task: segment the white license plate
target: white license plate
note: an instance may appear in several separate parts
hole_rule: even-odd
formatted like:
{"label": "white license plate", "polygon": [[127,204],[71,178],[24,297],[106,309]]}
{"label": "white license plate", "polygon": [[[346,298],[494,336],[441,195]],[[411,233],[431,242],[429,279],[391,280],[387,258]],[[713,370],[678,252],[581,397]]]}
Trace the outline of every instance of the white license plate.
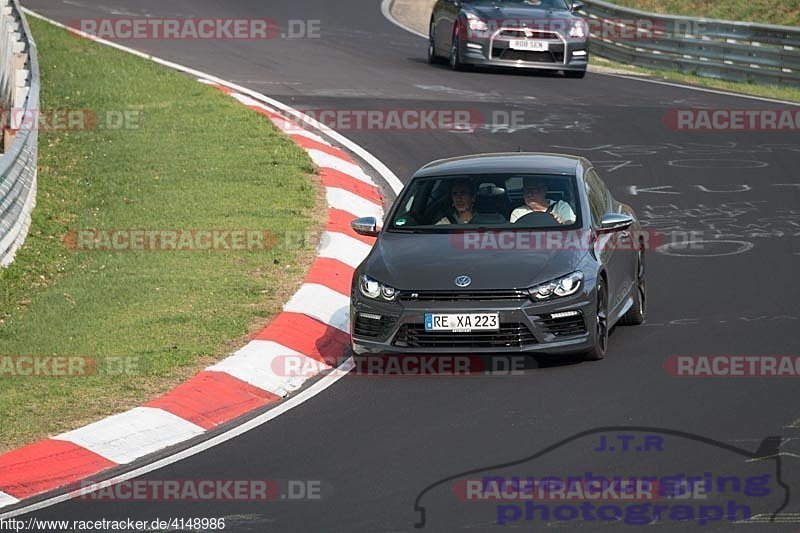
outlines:
{"label": "white license plate", "polygon": [[467,332],[478,330],[483,331],[495,331],[499,330],[499,313],[442,314],[425,313],[425,331],[434,331]]}
{"label": "white license plate", "polygon": [[509,45],[511,49],[519,50],[534,51],[548,51],[548,42],[540,40],[511,40]]}

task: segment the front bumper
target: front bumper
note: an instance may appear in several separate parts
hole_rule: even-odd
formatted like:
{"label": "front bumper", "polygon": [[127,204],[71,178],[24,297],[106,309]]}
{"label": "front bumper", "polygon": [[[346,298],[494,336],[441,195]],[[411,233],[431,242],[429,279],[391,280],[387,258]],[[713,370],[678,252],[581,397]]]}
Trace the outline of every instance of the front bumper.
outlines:
{"label": "front bumper", "polygon": [[[584,352],[592,347],[595,315],[594,300],[590,289],[585,285],[576,295],[544,303],[534,302],[528,299],[511,300],[417,301],[399,300],[395,302],[386,302],[368,299],[355,290],[352,296],[350,310],[351,340],[354,354],[416,353],[528,353],[569,354]],[[424,313],[461,313],[498,312],[501,326],[498,332],[471,332],[467,333],[429,332],[424,331]],[[568,317],[551,318],[552,313],[574,313]]]}
{"label": "front bumper", "polygon": [[499,67],[522,69],[555,70],[585,71],[588,65],[589,53],[587,40],[548,39],[548,50],[540,52],[514,50],[510,48],[510,40],[495,38],[473,38],[460,43],[460,56],[463,63],[476,66]]}

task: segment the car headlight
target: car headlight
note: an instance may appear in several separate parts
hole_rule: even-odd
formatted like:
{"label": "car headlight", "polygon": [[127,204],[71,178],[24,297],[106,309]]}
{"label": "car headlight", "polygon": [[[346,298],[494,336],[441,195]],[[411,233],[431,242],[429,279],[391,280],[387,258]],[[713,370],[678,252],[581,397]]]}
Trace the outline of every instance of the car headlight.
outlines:
{"label": "car headlight", "polygon": [[362,294],[367,297],[373,299],[383,298],[384,300],[391,301],[395,300],[397,294],[397,290],[390,286],[383,284],[372,278],[366,275],[361,275],[359,282],[359,287]]}
{"label": "car headlight", "polygon": [[539,301],[560,297],[568,296],[576,293],[582,285],[583,275],[582,271],[577,271],[565,276],[536,286],[528,289],[528,292],[532,299]]}
{"label": "car headlight", "polygon": [[572,38],[577,38],[581,39],[585,38],[587,34],[586,29],[586,25],[583,20],[579,20],[574,22],[568,34]]}
{"label": "car headlight", "polygon": [[469,12],[465,14],[468,22],[469,29],[477,31],[484,31],[488,30],[488,26],[486,22],[475,14]]}

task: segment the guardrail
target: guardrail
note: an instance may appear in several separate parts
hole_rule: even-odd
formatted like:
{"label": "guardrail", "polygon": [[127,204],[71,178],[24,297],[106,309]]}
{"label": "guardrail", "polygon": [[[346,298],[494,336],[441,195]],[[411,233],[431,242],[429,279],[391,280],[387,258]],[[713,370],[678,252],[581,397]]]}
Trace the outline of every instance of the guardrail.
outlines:
{"label": "guardrail", "polygon": [[28,119],[33,115],[38,115],[40,84],[39,70],[35,43],[17,0],[0,0],[0,105],[2,120],[4,153],[0,157],[0,265],[7,266],[12,262],[17,251],[27,236],[31,220],[31,213],[35,204],[36,192],[38,127]]}
{"label": "guardrail", "polygon": [[[590,21],[591,53],[616,61],[639,66],[673,69],[701,76],[734,81],[749,81],[762,83],[800,85],[800,28],[655,14],[619,6],[600,0],[583,0],[585,7],[579,12]],[[598,31],[604,22],[607,28],[616,28],[620,34],[635,35],[631,38],[609,38],[606,31]],[[643,21],[651,21],[652,33],[647,35]]]}

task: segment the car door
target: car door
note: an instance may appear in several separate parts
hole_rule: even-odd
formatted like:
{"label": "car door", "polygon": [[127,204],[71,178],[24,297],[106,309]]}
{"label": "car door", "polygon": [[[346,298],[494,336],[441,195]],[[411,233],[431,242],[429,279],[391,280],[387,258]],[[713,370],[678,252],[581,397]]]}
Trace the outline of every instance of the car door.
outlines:
{"label": "car door", "polygon": [[[595,243],[595,252],[605,266],[608,279],[608,289],[609,312],[610,316],[615,316],[630,290],[631,274],[634,270],[632,262],[635,258],[635,254],[631,250],[631,242],[630,231],[623,231],[600,235]],[[593,227],[599,228],[604,214],[613,211],[611,195],[606,186],[594,169],[590,168],[585,174],[585,184],[588,195]]]}

